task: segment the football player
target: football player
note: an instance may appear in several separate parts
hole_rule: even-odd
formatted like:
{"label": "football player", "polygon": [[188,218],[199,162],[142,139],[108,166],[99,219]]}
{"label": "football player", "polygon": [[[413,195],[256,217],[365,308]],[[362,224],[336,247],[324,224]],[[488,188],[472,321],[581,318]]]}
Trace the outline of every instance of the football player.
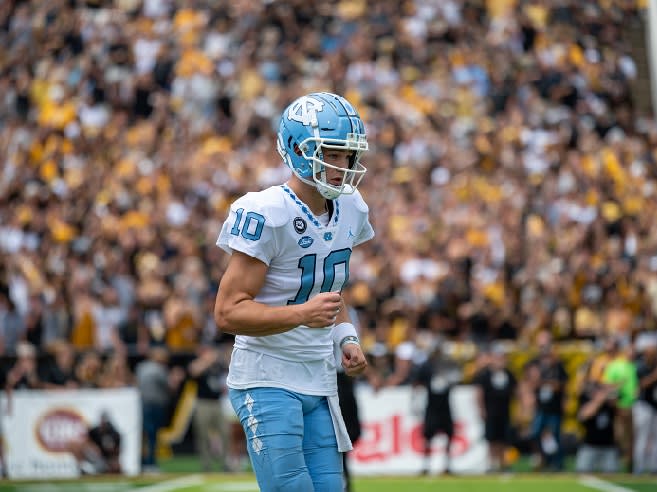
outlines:
{"label": "football player", "polygon": [[[341,289],[348,280],[352,248],[373,238],[374,231],[369,221],[368,208],[357,188],[367,169],[359,161],[368,146],[363,122],[352,105],[341,96],[323,92],[305,95],[292,102],[282,113],[278,135],[278,151],[293,173],[286,183],[257,192],[248,193],[233,202],[216,244],[231,255],[217,293],[214,314],[219,329],[236,335],[227,381],[230,399],[246,434],[248,451],[261,491],[318,491],[337,492],[342,490],[342,453],[351,450],[351,443],[339,408],[336,379],[336,363],[341,363],[349,376],[359,375],[365,370],[366,360],[341,295]],[[340,358],[334,358],[334,347]]]}

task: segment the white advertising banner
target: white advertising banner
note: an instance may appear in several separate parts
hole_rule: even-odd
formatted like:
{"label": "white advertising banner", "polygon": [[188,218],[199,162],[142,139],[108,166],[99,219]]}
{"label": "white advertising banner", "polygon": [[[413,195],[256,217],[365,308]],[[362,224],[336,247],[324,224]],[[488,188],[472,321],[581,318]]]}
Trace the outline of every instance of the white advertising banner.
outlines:
{"label": "white advertising banner", "polygon": [[141,405],[138,391],[134,388],[100,390],[15,391],[9,401],[4,393],[0,397],[0,408],[2,412],[2,429],[6,470],[9,478],[55,478],[76,477],[80,475],[80,467],[71,449],[72,445],[80,440],[93,427],[99,423],[101,414],[105,413],[121,437],[120,456],[121,472],[128,475],[135,475],[140,472],[141,452]]}
{"label": "white advertising banner", "polygon": [[[355,475],[390,475],[419,474],[424,466],[424,440],[422,434],[423,413],[426,395],[424,391],[407,386],[382,389],[376,392],[369,387],[361,386],[355,388],[363,434],[349,455],[350,471]],[[481,473],[486,471],[488,464],[488,447],[484,437],[484,429],[477,405],[475,388],[471,386],[457,386],[452,391],[450,400],[455,430],[455,434],[450,452],[450,471],[454,473]],[[429,473],[444,472],[446,463],[446,436],[439,434],[432,439]]]}

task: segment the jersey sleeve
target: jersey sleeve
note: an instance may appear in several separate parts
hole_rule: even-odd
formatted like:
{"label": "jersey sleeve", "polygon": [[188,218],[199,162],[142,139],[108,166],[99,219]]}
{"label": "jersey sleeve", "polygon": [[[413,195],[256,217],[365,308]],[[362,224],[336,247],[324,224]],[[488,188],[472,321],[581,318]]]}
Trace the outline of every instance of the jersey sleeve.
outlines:
{"label": "jersey sleeve", "polygon": [[276,224],[276,209],[256,198],[257,193],[249,193],[236,201],[231,205],[229,214],[223,225],[216,244],[225,251],[230,254],[237,251],[257,259],[268,265],[276,254],[275,228]]}
{"label": "jersey sleeve", "polygon": [[365,216],[360,232],[357,236],[354,242],[354,246],[356,246],[372,239],[376,235],[373,228],[369,221],[369,217]]}

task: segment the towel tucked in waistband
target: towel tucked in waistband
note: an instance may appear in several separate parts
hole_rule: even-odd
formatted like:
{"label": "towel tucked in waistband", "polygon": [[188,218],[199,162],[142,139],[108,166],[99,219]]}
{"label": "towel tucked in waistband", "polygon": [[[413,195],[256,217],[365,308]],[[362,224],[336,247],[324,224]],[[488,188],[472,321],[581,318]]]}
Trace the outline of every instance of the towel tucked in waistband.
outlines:
{"label": "towel tucked in waistband", "polygon": [[349,437],[339,405],[339,399],[337,395],[329,396],[327,398],[332,420],[337,442],[339,452],[346,452],[353,449],[352,443]]}

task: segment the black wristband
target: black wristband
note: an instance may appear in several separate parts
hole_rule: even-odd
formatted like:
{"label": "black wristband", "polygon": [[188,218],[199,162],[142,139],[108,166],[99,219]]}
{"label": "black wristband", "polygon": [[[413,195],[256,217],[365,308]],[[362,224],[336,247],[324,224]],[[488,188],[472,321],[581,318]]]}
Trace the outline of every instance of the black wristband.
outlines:
{"label": "black wristband", "polygon": [[360,345],[360,342],[357,336],[346,336],[341,340],[340,345],[341,349],[344,345],[349,343],[352,344]]}

